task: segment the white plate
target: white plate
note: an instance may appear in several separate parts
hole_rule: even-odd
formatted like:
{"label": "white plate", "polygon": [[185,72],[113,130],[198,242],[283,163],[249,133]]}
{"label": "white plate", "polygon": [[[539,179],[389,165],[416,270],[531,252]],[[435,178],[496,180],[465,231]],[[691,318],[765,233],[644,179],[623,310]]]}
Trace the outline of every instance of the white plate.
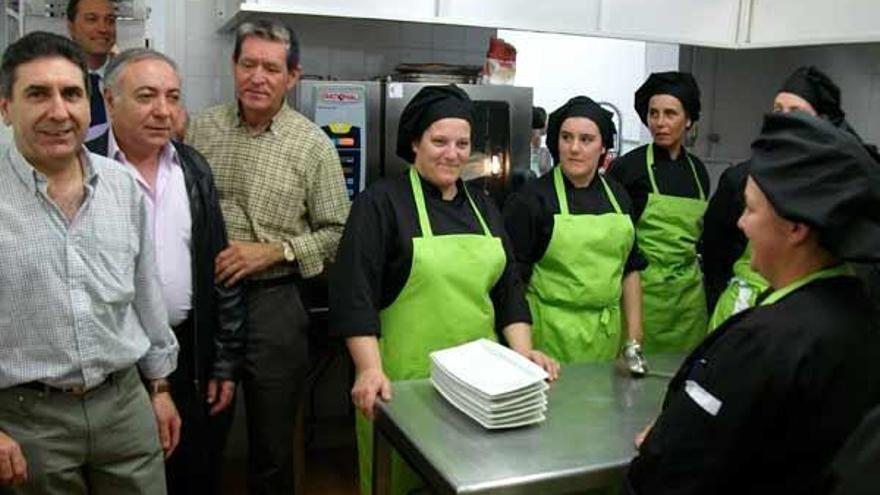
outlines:
{"label": "white plate", "polygon": [[520,410],[538,405],[547,405],[546,394],[542,391],[526,394],[502,401],[488,401],[483,400],[478,396],[468,393],[468,390],[461,388],[453,379],[440,372],[432,374],[431,379],[434,386],[443,388],[444,390],[464,399],[487,414],[498,414],[514,410]]}
{"label": "white plate", "polygon": [[479,417],[487,422],[501,422],[546,411],[546,401],[526,405],[517,409],[499,412],[488,412],[477,405],[473,404],[469,399],[434,383],[435,388],[449,401],[453,403],[457,408],[464,410],[470,415]]}
{"label": "white plate", "polygon": [[430,355],[432,362],[443,369],[447,374],[456,378],[488,398],[499,398],[537,386],[549,377],[547,373],[540,367],[514,351],[487,339],[481,339],[451,348],[433,352]]}
{"label": "white plate", "polygon": [[508,418],[501,421],[489,421],[477,415],[473,414],[465,408],[459,407],[459,404],[453,400],[440,389],[436,389],[445,399],[457,409],[475,421],[486,429],[504,429],[525,426],[542,422],[546,419],[545,415],[541,412],[521,417]]}

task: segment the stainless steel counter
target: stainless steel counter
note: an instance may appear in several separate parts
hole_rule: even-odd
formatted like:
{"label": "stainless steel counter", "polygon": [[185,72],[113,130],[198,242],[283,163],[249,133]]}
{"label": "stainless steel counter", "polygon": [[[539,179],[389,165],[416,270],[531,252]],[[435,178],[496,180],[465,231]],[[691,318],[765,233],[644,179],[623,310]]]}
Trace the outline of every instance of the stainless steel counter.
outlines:
{"label": "stainless steel counter", "polygon": [[[428,380],[394,382],[392,402],[379,404],[375,426],[373,494],[388,494],[388,461],[392,445],[437,493],[510,494],[553,494],[574,492],[607,485],[620,478],[635,452],[632,438],[658,414],[669,378],[653,376],[637,379],[624,376],[610,363],[575,365],[564,367],[560,379],[551,385],[546,421],[540,424],[511,430],[491,431],[485,429],[449,404],[435,391]],[[680,353],[649,357],[651,369],[668,375],[674,372],[684,358]]]}

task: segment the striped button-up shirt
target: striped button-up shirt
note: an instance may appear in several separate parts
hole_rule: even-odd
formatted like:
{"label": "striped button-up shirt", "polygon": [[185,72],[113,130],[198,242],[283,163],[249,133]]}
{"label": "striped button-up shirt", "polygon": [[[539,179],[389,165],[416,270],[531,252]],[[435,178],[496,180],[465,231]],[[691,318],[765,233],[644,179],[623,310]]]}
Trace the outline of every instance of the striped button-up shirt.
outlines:
{"label": "striped button-up shirt", "polygon": [[191,122],[186,135],[187,141],[207,158],[212,168],[230,240],[256,242],[288,242],[294,251],[297,267],[286,264],[277,265],[258,274],[254,278],[274,278],[298,271],[304,277],[316,276],[323,270],[325,261],[333,258],[348,214],[349,202],[338,154],[327,136],[318,126],[284,104],[264,133],[253,133],[242,123],[236,102],[211,108]]}
{"label": "striped button-up shirt", "polygon": [[80,156],[84,174],[85,198],[76,215],[69,222],[47,194],[48,179],[28,164],[14,145],[3,152],[0,162],[0,335],[0,389],[35,380],[57,387],[83,386],[90,389],[100,383],[111,373],[137,363],[143,375],[149,379],[165,377],[175,369],[178,344],[169,326],[156,271],[153,248],[148,231],[146,202],[132,175],[117,163],[83,150]]}

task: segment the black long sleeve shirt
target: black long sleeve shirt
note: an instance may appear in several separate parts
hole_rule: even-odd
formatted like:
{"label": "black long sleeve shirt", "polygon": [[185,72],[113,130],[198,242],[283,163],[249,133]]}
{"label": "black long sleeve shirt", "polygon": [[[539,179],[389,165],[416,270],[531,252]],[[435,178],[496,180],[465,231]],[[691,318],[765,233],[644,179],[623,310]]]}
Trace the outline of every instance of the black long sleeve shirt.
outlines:
{"label": "black long sleeve shirt", "polygon": [[755,307],[732,317],[695,349],[669,384],[662,411],[627,473],[627,494],[804,494],[825,493],[829,463],[864,415],[880,401],[880,378],[875,368],[880,356],[880,334],[871,318],[870,304],[859,281],[851,277],[835,277],[812,282],[772,305]]}
{"label": "black long sleeve shirt", "polygon": [[[649,193],[653,192],[646,166],[647,145],[643,145],[614,160],[610,169],[610,175],[626,189],[632,201],[635,218],[639,219],[644,211]],[[667,151],[662,147],[654,146],[654,174],[660,194],[691,198],[699,198],[699,190],[685,153],[680,153],[676,160],[671,160]],[[693,162],[702,189],[706,198],[710,196],[710,180],[705,166],[701,160],[693,154],[687,153]]]}
{"label": "black long sleeve shirt", "polygon": [[[396,299],[406,284],[413,259],[413,238],[421,236],[421,229],[408,173],[395,178],[384,179],[375,183],[357,197],[351,209],[330,277],[330,334],[336,336],[381,335],[379,313]],[[493,236],[501,237],[507,258],[503,273],[489,294],[495,308],[496,332],[515,322],[531,322],[530,312],[524,296],[524,287],[515,271],[510,242],[505,232],[501,215],[489,197],[475,187],[468,186],[469,192]],[[483,230],[459,181],[457,194],[452,200],[444,200],[436,187],[421,178],[430,224],[435,236],[455,234],[483,234]],[[438,311],[443,311],[442,301],[438,301]]]}
{"label": "black long sleeve shirt", "polygon": [[[516,259],[516,263],[521,279],[526,282],[530,280],[533,267],[544,255],[551,240],[555,223],[553,217],[561,211],[554,183],[554,175],[552,171],[537,179],[530,181],[519,191],[511,195],[506,202],[503,213],[506,229],[510,237]],[[586,188],[577,188],[563,175],[566,196],[571,214],[591,214],[596,215],[616,212],[599,178],[595,177]],[[623,187],[612,178],[605,178],[623,213],[631,215],[634,225],[637,220],[632,213],[632,202]],[[635,241],[625,263],[624,274],[637,270],[643,270],[647,265],[647,261],[640,253]]]}
{"label": "black long sleeve shirt", "polygon": [[733,273],[733,265],[745,250],[748,240],[742,231],[738,228],[737,223],[745,206],[744,190],[751,162],[746,161],[725,170],[720,177],[717,189],[710,200],[704,218],[703,235],[699,247],[703,262],[708,307],[711,312]]}

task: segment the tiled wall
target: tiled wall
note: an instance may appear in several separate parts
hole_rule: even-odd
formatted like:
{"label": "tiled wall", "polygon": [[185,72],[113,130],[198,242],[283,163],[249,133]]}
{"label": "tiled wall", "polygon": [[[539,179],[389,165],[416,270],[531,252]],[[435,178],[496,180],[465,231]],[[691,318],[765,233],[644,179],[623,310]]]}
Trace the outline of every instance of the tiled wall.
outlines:
{"label": "tiled wall", "polygon": [[[477,65],[482,65],[490,37],[495,33],[494,29],[307,16],[284,16],[284,20],[295,30],[301,42],[301,63],[304,74],[341,79],[371,79],[377,76],[390,73],[401,62],[435,62]],[[167,21],[177,26],[167,29],[165,50],[178,60],[185,75],[184,87],[188,107],[194,112],[213,104],[232,98],[231,65],[232,33],[217,34],[216,20],[209,15],[213,10],[214,0],[189,0],[168,4]]]}
{"label": "tiled wall", "polygon": [[[800,65],[815,65],[825,72],[840,86],[842,93],[842,106],[850,123],[866,141],[880,144],[880,43],[862,44],[751,50],[730,50],[681,47],[681,65],[684,70],[692,69],[701,87],[703,112],[700,124],[700,135],[697,145],[697,154],[722,161],[738,161],[748,157],[750,144],[759,131],[763,113],[770,110],[773,97],[787,76]],[[721,166],[716,166],[714,175],[720,174]],[[710,144],[710,135],[718,140]]]}

